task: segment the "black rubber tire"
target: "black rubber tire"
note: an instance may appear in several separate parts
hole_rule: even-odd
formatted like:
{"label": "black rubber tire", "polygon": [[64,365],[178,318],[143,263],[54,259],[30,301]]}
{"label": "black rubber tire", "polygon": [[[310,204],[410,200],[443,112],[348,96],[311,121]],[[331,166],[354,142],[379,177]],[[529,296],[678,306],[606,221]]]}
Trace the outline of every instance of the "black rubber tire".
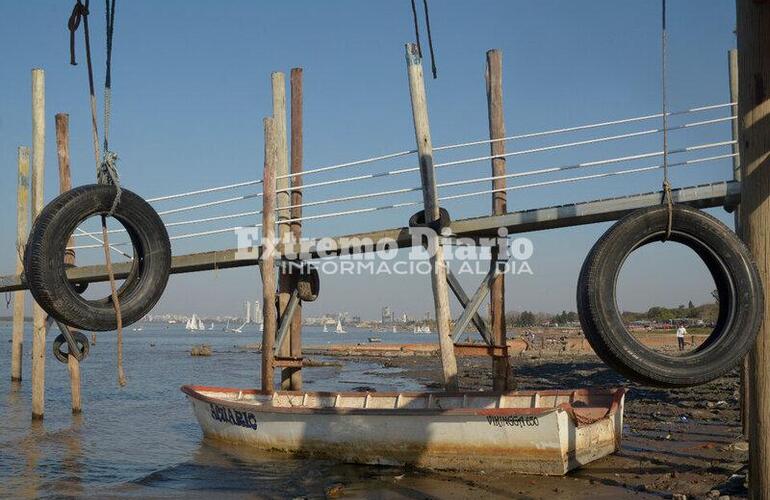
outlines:
{"label": "black rubber tire", "polygon": [[[35,222],[28,240],[24,257],[25,276],[31,292],[38,304],[53,318],[77,329],[91,331],[108,331],[118,328],[111,297],[95,300],[88,300],[79,295],[75,286],[67,280],[63,260],[65,248],[70,235],[81,222],[91,216],[109,213],[117,190],[111,185],[86,185],[74,189],[60,195],[45,207]],[[132,268],[118,291],[124,327],[139,320],[152,309],[162,295],[168,280],[171,261],[171,252],[168,234],[159,216],[149,204],[133,192],[123,189],[120,200],[113,215],[125,228],[133,246],[134,257]]]}
{"label": "black rubber tire", "polygon": [[[59,334],[55,339],[52,346],[54,356],[59,361],[65,364],[68,364],[69,346],[63,334]],[[90,349],[89,341],[86,335],[81,332],[73,331],[72,336],[81,352],[81,356],[79,361],[83,361],[88,356]],[[66,346],[66,351],[61,349]]]}
{"label": "black rubber tire", "polygon": [[431,222],[425,222],[425,211],[423,210],[417,212],[410,217],[408,224],[409,228],[429,228],[434,230],[438,234],[442,234],[446,228],[450,228],[451,223],[451,219],[450,215],[446,209],[439,207],[439,219]]}
{"label": "black rubber tire", "polygon": [[644,385],[663,387],[686,387],[705,383],[723,375],[737,365],[752,346],[762,321],[764,298],[758,271],[749,251],[732,230],[707,213],[685,206],[675,206],[673,210],[671,241],[686,245],[697,253],[709,269],[719,293],[719,316],[711,335],[697,348],[676,357],[653,351],[636,340],[624,326],[616,301],[616,285],[620,270],[630,253],[641,246],[664,239],[669,214],[663,205],[632,212],[612,226],[595,244],[582,266],[577,289],[578,313],[584,334],[598,356],[608,365],[629,379]]}

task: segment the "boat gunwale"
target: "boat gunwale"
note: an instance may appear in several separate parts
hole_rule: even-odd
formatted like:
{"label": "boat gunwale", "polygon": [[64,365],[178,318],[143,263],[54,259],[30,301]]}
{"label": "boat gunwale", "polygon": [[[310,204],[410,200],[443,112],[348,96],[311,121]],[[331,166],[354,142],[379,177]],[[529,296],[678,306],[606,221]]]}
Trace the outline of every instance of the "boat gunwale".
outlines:
{"label": "boat gunwale", "polygon": [[[262,413],[314,414],[333,415],[364,415],[463,416],[521,416],[542,415],[559,410],[566,411],[575,423],[580,426],[614,416],[619,408],[626,389],[621,387],[608,389],[585,388],[572,390],[512,391],[503,392],[483,391],[451,392],[367,392],[345,391],[340,392],[322,391],[278,391],[270,392],[257,389],[243,389],[226,387],[191,385],[182,385],[180,390],[191,398],[204,402],[240,409],[247,406],[250,411]],[[437,397],[441,398],[470,396],[479,397],[522,396],[533,396],[537,394],[541,396],[578,395],[598,394],[612,396],[610,404],[598,406],[584,406],[576,407],[568,402],[549,407],[491,408],[361,408],[339,407],[290,407],[259,405],[251,405],[245,402],[221,399],[204,394],[200,391],[211,392],[270,396],[274,394],[293,396],[311,395],[319,397],[395,397],[399,395],[407,397]],[[587,421],[580,413],[606,409],[605,413],[600,417]]]}

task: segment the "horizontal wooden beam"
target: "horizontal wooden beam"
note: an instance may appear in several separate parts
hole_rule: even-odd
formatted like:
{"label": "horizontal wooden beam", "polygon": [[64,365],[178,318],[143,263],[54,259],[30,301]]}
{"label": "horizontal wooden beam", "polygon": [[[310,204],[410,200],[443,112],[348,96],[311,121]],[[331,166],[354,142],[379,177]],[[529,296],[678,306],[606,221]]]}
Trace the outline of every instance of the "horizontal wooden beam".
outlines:
{"label": "horizontal wooden beam", "polygon": [[[543,230],[615,220],[634,210],[655,205],[661,202],[662,191],[506,213],[502,215],[455,220],[450,227],[456,236],[476,238],[497,236],[497,229],[505,226],[510,234]],[[331,237],[322,245],[312,243],[301,251],[309,253],[309,258],[347,253],[362,253],[373,250],[371,244],[386,238],[391,240],[400,248],[412,247],[413,240],[407,227],[402,227],[370,232]],[[252,254],[245,256],[237,248],[173,256],[170,273],[177,274],[258,265],[261,248],[257,247]],[[681,203],[700,208],[723,206],[730,210],[740,202],[740,182],[730,181],[682,188],[671,191],[674,203]],[[108,281],[109,277],[103,265],[70,268],[67,275],[75,283]],[[0,276],[0,292],[23,290],[27,288],[23,275]],[[130,263],[119,263],[112,265],[117,279],[124,279],[129,272]],[[289,248],[295,252],[301,249]],[[329,242],[332,248],[327,248]]]}
{"label": "horizontal wooden beam", "polygon": [[470,344],[464,343],[462,344],[458,343],[454,345],[456,356],[479,356],[502,357],[508,357],[508,346],[491,346],[484,344]]}

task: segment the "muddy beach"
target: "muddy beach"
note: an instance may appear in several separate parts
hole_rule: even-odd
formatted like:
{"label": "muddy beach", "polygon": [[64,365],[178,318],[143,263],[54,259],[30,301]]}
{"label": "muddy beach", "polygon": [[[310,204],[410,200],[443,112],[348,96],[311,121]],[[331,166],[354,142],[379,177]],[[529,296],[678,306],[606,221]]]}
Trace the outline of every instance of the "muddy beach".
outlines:
{"label": "muddy beach", "polygon": [[[741,435],[739,405],[739,379],[737,371],[710,384],[686,389],[654,389],[631,384],[608,368],[593,353],[549,350],[519,353],[512,361],[517,388],[522,390],[591,387],[627,387],[622,448],[620,452],[592,463],[561,478],[513,475],[463,473],[459,475],[464,483],[474,488],[481,488],[490,494],[523,498],[549,498],[558,495],[563,498],[681,498],[674,495],[684,495],[688,498],[745,498],[746,491],[747,444]],[[372,356],[371,346],[361,345],[362,356],[353,348],[317,349],[316,353],[332,356],[344,363],[360,359],[375,361],[384,367],[397,369],[398,376],[415,380],[427,389],[440,389],[440,360],[431,350],[409,348],[397,355],[391,347],[385,356]],[[486,358],[467,357],[459,359],[462,390],[491,389],[490,360]],[[432,482],[441,477],[442,473],[424,473]],[[415,471],[414,481],[423,474]],[[364,386],[357,390],[372,389]]]}

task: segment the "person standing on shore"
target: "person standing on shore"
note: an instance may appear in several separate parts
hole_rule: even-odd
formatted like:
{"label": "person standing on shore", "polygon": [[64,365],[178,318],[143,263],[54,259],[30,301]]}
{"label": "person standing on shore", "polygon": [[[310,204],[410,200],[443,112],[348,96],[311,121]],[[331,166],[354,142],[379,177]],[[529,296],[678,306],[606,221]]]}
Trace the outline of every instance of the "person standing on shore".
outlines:
{"label": "person standing on shore", "polygon": [[685,341],[685,336],[687,332],[685,327],[683,323],[680,323],[676,331],[677,342],[678,342],[679,351],[684,351]]}

